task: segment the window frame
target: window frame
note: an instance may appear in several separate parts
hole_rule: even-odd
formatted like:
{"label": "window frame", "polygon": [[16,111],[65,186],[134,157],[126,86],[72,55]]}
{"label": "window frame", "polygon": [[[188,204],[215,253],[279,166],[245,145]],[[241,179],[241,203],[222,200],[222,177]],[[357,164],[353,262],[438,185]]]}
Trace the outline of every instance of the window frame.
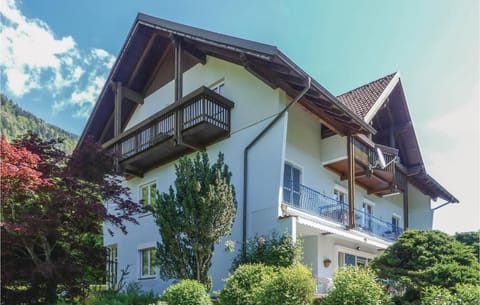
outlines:
{"label": "window frame", "polygon": [[[335,184],[333,190],[333,198],[338,201],[345,204],[348,204],[348,192],[346,188],[342,186]],[[343,201],[339,200],[336,193],[342,194],[344,198],[343,197]]]}
{"label": "window frame", "polygon": [[[369,200],[365,199],[362,202],[362,227],[367,230],[372,230],[373,228],[373,221],[374,213],[375,203]],[[370,207],[370,213],[366,212],[368,211],[368,207]]]}
{"label": "window frame", "polygon": [[[300,185],[302,184],[303,176],[303,167],[299,165],[289,161],[284,161],[283,169],[282,198],[283,202],[294,205],[295,206],[299,206],[301,201],[301,196]],[[292,170],[290,174],[293,178],[293,169],[294,169],[298,170],[299,174],[298,181],[299,186],[297,191],[294,190],[294,187],[291,187],[285,186],[285,179],[286,167],[287,165],[291,167]],[[286,189],[291,193],[288,199],[289,200],[285,200],[285,191]],[[294,198],[294,193],[298,193],[298,201],[296,204]],[[289,180],[292,181],[294,180]]]}
{"label": "window frame", "polygon": [[[339,267],[346,266],[345,261],[345,259],[346,255],[350,255],[355,257],[355,266],[368,266],[375,257],[376,255],[368,253],[369,252],[364,252],[360,250],[351,249],[346,247],[340,246],[335,246],[335,250],[337,262],[337,267]],[[358,258],[364,258],[365,260],[365,264],[358,265]],[[343,262],[341,262],[340,257],[342,253],[343,255]]]}
{"label": "window frame", "polygon": [[116,287],[118,283],[118,244],[111,244],[107,246],[105,246],[105,247],[107,251],[106,264],[106,270],[107,275],[106,282],[107,288],[114,289],[116,289]]}
{"label": "window frame", "polygon": [[225,84],[224,79],[222,79],[209,86],[210,90],[222,96],[225,96]]}
{"label": "window frame", "polygon": [[[158,191],[157,182],[156,180],[152,180],[152,181],[139,185],[138,193],[139,203],[144,207],[151,206],[152,204],[152,192],[151,188],[154,184],[155,188],[155,193]],[[148,190],[148,198],[147,203],[145,203],[143,195],[144,194],[143,191],[147,186]]]}
{"label": "window frame", "polygon": [[[137,249],[138,253],[138,268],[139,274],[138,272],[139,279],[154,279],[157,277],[158,271],[158,266],[155,264],[156,260],[155,256],[156,254],[156,247],[154,246],[149,246],[145,247],[142,247]],[[147,273],[144,274],[144,255],[145,251],[147,254]],[[152,253],[153,255],[153,261],[152,258]],[[152,266],[152,262],[154,263]]]}

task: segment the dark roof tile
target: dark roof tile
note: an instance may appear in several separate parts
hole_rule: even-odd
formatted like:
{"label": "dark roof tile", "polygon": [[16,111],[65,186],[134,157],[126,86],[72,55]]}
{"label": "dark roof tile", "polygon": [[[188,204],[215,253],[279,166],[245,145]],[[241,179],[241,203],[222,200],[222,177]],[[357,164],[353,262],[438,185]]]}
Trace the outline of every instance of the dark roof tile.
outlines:
{"label": "dark roof tile", "polygon": [[338,100],[340,101],[357,115],[364,118],[386,88],[395,75],[396,73],[391,74],[357,88],[349,91],[337,97]]}

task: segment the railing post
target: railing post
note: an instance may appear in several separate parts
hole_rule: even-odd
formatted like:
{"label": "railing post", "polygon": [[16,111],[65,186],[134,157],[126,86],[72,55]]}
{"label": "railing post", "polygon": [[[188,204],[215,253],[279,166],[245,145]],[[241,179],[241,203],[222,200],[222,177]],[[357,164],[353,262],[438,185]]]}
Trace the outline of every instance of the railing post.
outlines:
{"label": "railing post", "polygon": [[347,151],[348,167],[347,171],[348,187],[349,211],[349,219],[348,228],[351,229],[355,228],[355,172],[355,168],[354,149],[353,144],[354,146],[354,138],[350,132],[347,136]]}

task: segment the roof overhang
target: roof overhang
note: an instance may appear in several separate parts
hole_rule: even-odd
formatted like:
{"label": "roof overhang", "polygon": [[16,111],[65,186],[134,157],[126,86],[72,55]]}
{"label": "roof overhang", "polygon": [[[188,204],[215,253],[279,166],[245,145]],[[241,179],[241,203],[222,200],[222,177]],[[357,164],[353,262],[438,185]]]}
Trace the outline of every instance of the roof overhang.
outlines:
{"label": "roof overhang", "polygon": [[[110,83],[120,82],[125,85],[127,89],[141,96],[149,96],[148,90],[152,81],[152,77],[158,70],[158,63],[173,50],[174,39],[182,39],[187,56],[185,71],[199,63],[205,63],[207,56],[213,56],[245,67],[245,69],[274,89],[279,88],[285,91],[288,96],[294,97],[305,88],[309,75],[284,54],[274,46],[269,45],[212,32],[184,25],[142,14],[138,14],[87,122],[79,141],[79,146],[89,135],[95,140],[103,143],[113,137],[113,124],[114,94],[110,87]],[[375,129],[356,115],[316,81],[313,79],[311,88],[299,102],[301,106],[320,118],[340,134],[357,133],[376,133]],[[122,121],[126,123],[138,104],[133,101],[122,104]],[[173,79],[173,73],[171,79],[167,78],[161,80],[164,84]]]}

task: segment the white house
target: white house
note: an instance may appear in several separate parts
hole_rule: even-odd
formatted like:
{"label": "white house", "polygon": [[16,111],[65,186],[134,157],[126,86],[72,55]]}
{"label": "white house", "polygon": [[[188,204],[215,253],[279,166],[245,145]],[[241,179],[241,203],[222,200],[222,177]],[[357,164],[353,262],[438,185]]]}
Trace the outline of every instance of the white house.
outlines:
{"label": "white house", "polygon": [[[228,238],[237,242],[239,249],[242,242],[258,234],[289,231],[297,238],[303,238],[304,259],[318,278],[331,278],[335,268],[346,264],[365,265],[389,245],[407,228],[432,229],[432,200],[439,198],[448,202],[459,201],[427,174],[416,138],[399,74],[394,73],[337,97],[331,94],[276,47],[220,34],[139,14],[114,65],[81,137],[80,143],[90,135],[107,149],[113,148],[120,152],[119,166],[124,170],[125,184],[131,189],[134,199],[150,205],[155,193],[167,190],[174,180],[174,164],[179,157],[205,149],[213,161],[221,151],[232,172],[239,205],[232,233]],[[105,235],[104,240],[114,262],[109,267],[113,278],[128,265],[130,273],[127,280],[140,282],[144,289],[160,292],[170,284],[160,280],[153,261],[155,244],[161,239],[151,214],[138,215],[139,225],[128,225],[128,234]],[[211,273],[215,290],[220,289],[236,254],[226,252],[220,244],[215,253]],[[328,268],[322,262],[327,258],[333,262]]]}

